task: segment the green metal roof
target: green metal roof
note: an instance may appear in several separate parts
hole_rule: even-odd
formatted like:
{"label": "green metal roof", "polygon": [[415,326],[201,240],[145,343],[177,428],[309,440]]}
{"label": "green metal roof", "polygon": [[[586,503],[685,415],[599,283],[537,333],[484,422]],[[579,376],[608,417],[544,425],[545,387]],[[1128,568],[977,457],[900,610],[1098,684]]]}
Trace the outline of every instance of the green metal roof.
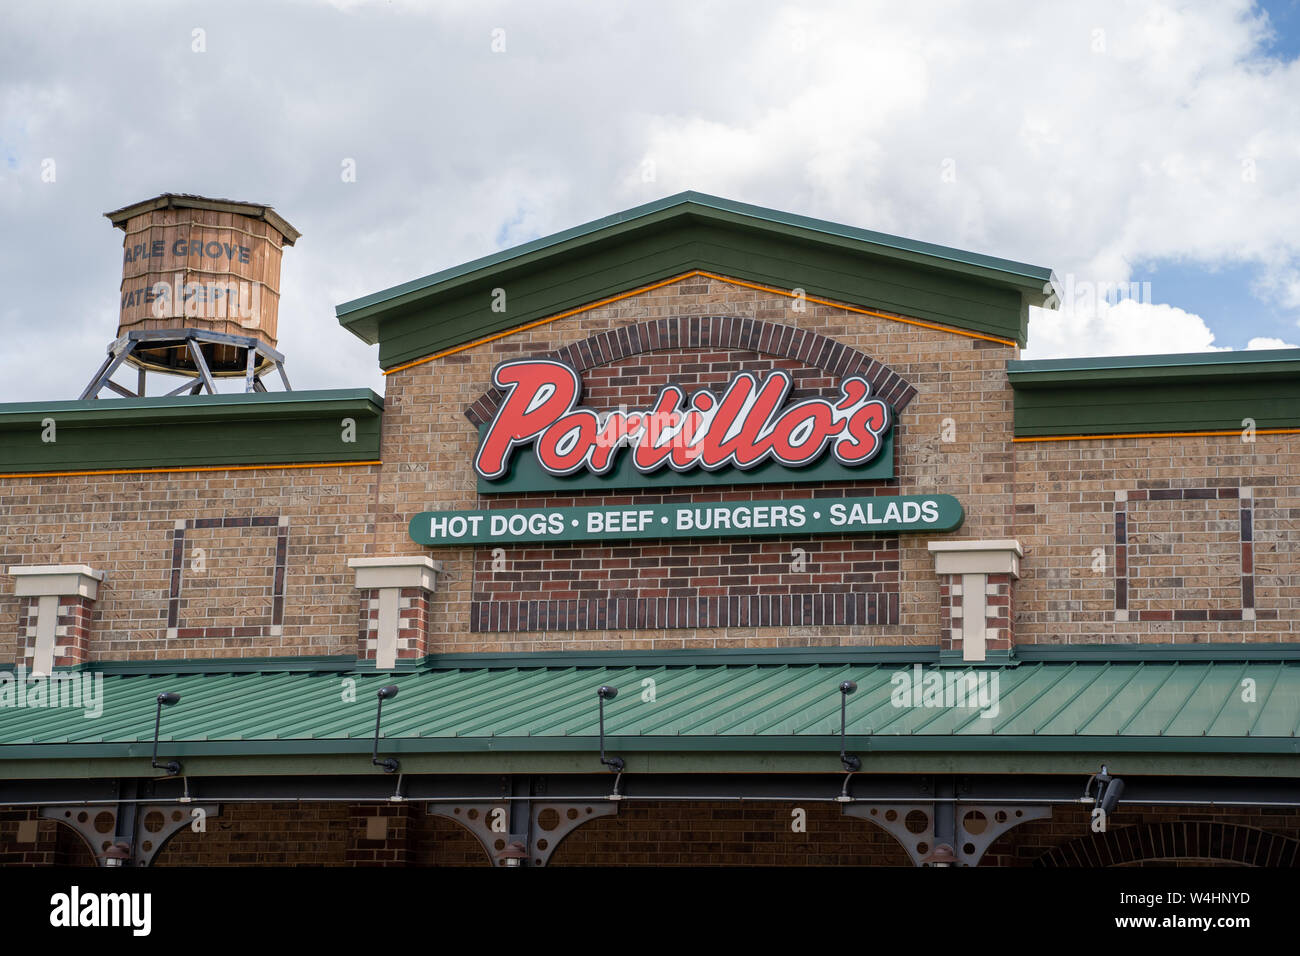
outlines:
{"label": "green metal roof", "polygon": [[[103,714],[90,719],[77,709],[0,707],[0,760],[147,756],[152,739],[155,698],[161,692],[180,693],[182,702],[164,710],[161,739],[169,756],[368,753],[373,732],[377,687],[395,682],[401,693],[384,707],[382,752],[397,754],[595,750],[598,729],[595,690],[602,684],[614,685],[621,693],[606,705],[607,747],[620,752],[741,751],[750,753],[835,750],[838,744],[841,680],[856,680],[859,690],[848,698],[849,745],[861,751],[1132,751],[1198,754],[1300,754],[1300,660],[1139,661],[1043,660],[978,671],[999,681],[997,714],[986,717],[973,707],[893,706],[896,675],[916,676],[912,666],[902,662],[824,664],[674,664],[669,657],[664,664],[428,667],[402,673],[324,671],[103,675]],[[1243,701],[1243,680],[1254,680],[1256,701]],[[924,668],[922,675],[958,670]],[[353,680],[356,700],[344,700]]]}
{"label": "green metal roof", "polygon": [[854,240],[902,253],[909,253],[1031,280],[1032,285],[1039,287],[1051,277],[1050,269],[874,231],[744,203],[693,191],[685,191],[543,237],[338,305],[335,312],[341,316],[458,278],[479,270],[496,266],[622,225],[676,207],[691,205],[701,208],[733,213],[775,225],[793,226],[828,236]]}
{"label": "green metal roof", "polygon": [[1300,348],[1187,353],[1069,358],[1041,360],[1009,360],[1006,364],[1009,376],[1022,387],[1066,381],[1108,379],[1137,380],[1183,376],[1197,378],[1219,375],[1276,374],[1280,376],[1295,375],[1300,364]]}
{"label": "green metal roof", "polygon": [[[1052,270],[690,192],[683,192],[338,305],[338,322],[368,343],[380,343],[380,363],[384,368],[696,269],[784,289],[803,288],[807,294],[881,309],[1024,342],[1028,304],[1051,306]],[[493,288],[508,289],[509,312],[493,311]]]}

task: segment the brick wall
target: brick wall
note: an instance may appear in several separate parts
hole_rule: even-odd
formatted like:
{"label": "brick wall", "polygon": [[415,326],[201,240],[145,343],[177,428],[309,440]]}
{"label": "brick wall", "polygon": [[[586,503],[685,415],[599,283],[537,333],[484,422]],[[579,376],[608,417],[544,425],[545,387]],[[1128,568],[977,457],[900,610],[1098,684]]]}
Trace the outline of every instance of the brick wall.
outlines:
{"label": "brick wall", "polygon": [[[842,816],[838,805],[805,803],[805,832],[795,832],[791,825],[796,804],[768,802],[739,803],[625,802],[616,816],[597,819],[576,829],[557,846],[550,866],[692,865],[703,866],[912,866],[910,858],[888,832],[857,818]],[[164,846],[153,865],[251,866],[255,865],[394,866],[489,866],[490,860],[480,844],[463,826],[427,813],[424,806],[268,803],[223,805],[221,816],[209,818],[206,834],[183,829]],[[1023,823],[995,841],[983,858],[982,866],[1300,865],[1300,810],[1276,808],[1202,809],[1121,805],[1105,835],[1090,832],[1088,808],[1068,805],[1055,806],[1052,819]],[[37,817],[31,809],[0,809],[0,866],[93,865],[93,856],[73,829]],[[19,842],[19,826],[35,822],[37,839]],[[382,836],[370,823],[382,819]]]}
{"label": "brick wall", "polygon": [[[445,570],[431,604],[431,652],[858,644],[936,643],[940,592],[924,535],[881,538],[698,541],[594,548],[505,548],[506,568],[493,573],[489,549],[429,549]],[[874,485],[712,486],[697,493],[708,500],[852,493],[856,495],[946,493],[959,497],[968,513],[962,537],[1006,537],[1012,516],[1011,394],[1003,367],[1015,348],[812,303],[797,313],[783,296],[712,280],[694,279],[669,285],[393,374],[387,379],[384,459],[376,520],[376,553],[411,553],[407,529],[411,511],[526,505],[687,500],[678,493],[526,497],[509,500],[479,495],[470,465],[478,434],[465,405],[480,407],[493,368],[505,359],[552,353],[606,332],[669,317],[746,317],[827,337],[882,364],[902,379],[896,398],[916,390],[896,424],[896,482]],[[682,349],[679,342],[669,349],[621,357],[582,372],[591,403],[642,402],[670,378],[688,386],[719,383],[736,370],[787,369],[808,393],[833,385],[832,378],[805,358],[775,357],[756,347]],[[642,603],[712,591],[718,602],[703,613],[648,606]],[[575,623],[576,608],[540,603],[587,600],[596,602]],[[789,564],[795,547],[805,550],[810,564],[800,573]],[[791,617],[773,617],[789,596]],[[778,608],[748,603],[760,595]]]}
{"label": "brick wall", "polygon": [[1052,820],[1026,822],[993,842],[982,861],[982,866],[1066,866],[1203,865],[1210,863],[1225,865],[1300,866],[1300,811],[1282,808],[1241,808],[1200,810],[1120,804],[1105,834],[1094,834],[1089,830],[1090,807],[1055,806]]}
{"label": "brick wall", "polygon": [[36,808],[0,808],[0,866],[94,866],[96,861],[89,847],[74,830],[53,820],[41,819]]}
{"label": "brick wall", "polygon": [[1293,435],[1257,435],[1254,442],[1223,436],[1017,443],[1014,534],[1025,548],[1021,579],[1016,584],[1016,639],[1026,643],[1221,641],[1294,641],[1300,617],[1300,447]]}
{"label": "brick wall", "polygon": [[[776,646],[935,644],[942,625],[940,589],[925,536],[698,540],[576,547],[506,547],[504,569],[495,571],[487,548],[420,549],[407,535],[415,511],[521,505],[682,501],[690,492],[480,497],[470,463],[478,438],[466,407],[483,409],[493,368],[503,359],[553,353],[669,319],[688,332],[655,352],[616,355],[583,371],[592,403],[643,402],[670,378],[688,386],[719,384],[737,370],[787,369],[804,395],[834,387],[824,361],[854,349],[868,358],[884,392],[906,402],[896,425],[896,480],[872,485],[712,486],[698,493],[705,499],[842,495],[952,493],[967,511],[959,538],[1018,538],[1026,551],[1014,593],[1017,641],[1290,640],[1300,614],[1300,454],[1293,436],[1120,439],[1012,444],[1012,395],[1003,369],[1012,347],[814,303],[798,313],[786,297],[715,280],[691,278],[393,374],[388,377],[381,466],[241,470],[1,480],[0,565],[87,563],[107,575],[92,610],[88,643],[90,660],[355,653],[362,598],[346,565],[349,557],[427,554],[445,566],[427,608],[428,652]],[[24,602],[0,587],[0,662],[21,660]],[[756,328],[764,326],[740,347],[710,329]],[[794,332],[829,343],[815,355]]]}
{"label": "brick wall", "polygon": [[[354,653],[356,645],[357,593],[347,559],[364,551],[374,521],[376,466],[309,469],[268,469],[0,480],[0,565],[86,564],[106,574],[93,607],[89,641],[90,660]],[[20,615],[27,601],[14,596],[11,579],[0,588],[0,662],[20,660]],[[281,633],[274,633],[277,535],[286,532]],[[251,525],[255,518],[272,519],[269,527]],[[174,548],[177,530],[184,530],[180,550]]]}
{"label": "brick wall", "polygon": [[617,816],[601,818],[578,828],[561,842],[550,860],[550,866],[695,865],[792,866],[912,866],[909,858],[898,842],[880,828],[856,818],[843,817],[838,806],[819,802],[800,805],[806,812],[806,832],[792,830],[794,804],[775,803],[713,804],[635,802],[622,805]]}
{"label": "brick wall", "polygon": [[[748,627],[898,624],[898,539],[857,536],[788,542],[757,539],[702,539],[563,548],[506,547],[503,570],[494,570],[494,549],[479,549],[474,559],[470,629],[481,632],[632,629],[692,629],[709,626]],[[584,404],[597,409],[649,408],[664,385],[676,384],[688,394],[706,386],[717,392],[738,373],[749,372],[760,378],[776,369],[786,371],[794,382],[789,403],[812,397],[838,397],[838,379],[819,368],[749,350],[676,348],[640,354],[583,372]],[[735,487],[703,490],[708,500],[806,499],[818,495],[897,494],[896,480],[872,485],[821,485],[811,488]],[[689,503],[701,490],[672,493],[580,492],[562,497],[565,505],[606,506]],[[559,495],[534,494],[523,496],[483,496],[481,507],[526,508],[560,505]]]}
{"label": "brick wall", "polygon": [[340,866],[349,864],[349,851],[355,852],[357,840],[365,834],[357,831],[357,818],[349,804],[340,803],[259,803],[255,804],[222,804],[221,815],[207,818],[207,832],[197,833],[187,828],[181,830],[166,843],[154,861],[154,866],[238,866],[261,865],[294,866]]}

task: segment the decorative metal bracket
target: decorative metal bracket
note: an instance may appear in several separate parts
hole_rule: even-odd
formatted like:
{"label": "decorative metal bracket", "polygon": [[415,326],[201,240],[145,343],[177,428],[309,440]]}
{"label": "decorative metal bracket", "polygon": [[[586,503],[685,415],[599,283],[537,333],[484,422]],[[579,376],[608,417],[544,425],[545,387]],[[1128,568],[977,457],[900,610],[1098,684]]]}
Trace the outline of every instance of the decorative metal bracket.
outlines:
{"label": "decorative metal bracket", "polygon": [[530,831],[524,834],[508,833],[502,826],[510,817],[510,808],[505,801],[486,801],[481,803],[445,804],[430,804],[428,813],[457,822],[477,838],[494,865],[504,865],[499,855],[511,843],[520,843],[527,849],[527,865],[545,866],[561,841],[580,826],[598,818],[617,815],[619,802],[561,803],[530,801],[528,821]]}
{"label": "decorative metal bracket", "polygon": [[[1046,805],[1028,805],[966,804],[957,805],[957,831],[954,849],[958,866],[977,866],[988,848],[999,837],[1022,822],[1052,818],[1052,808]],[[922,860],[936,846],[936,803],[895,804],[853,803],[842,806],[844,815],[861,818],[886,830],[901,844],[915,865],[922,866]]]}
{"label": "decorative metal bracket", "polygon": [[40,809],[40,816],[70,826],[84,839],[94,854],[99,865],[105,865],[105,853],[114,843],[123,842],[131,847],[128,866],[149,866],[169,839],[182,829],[193,824],[198,809],[204,819],[220,816],[220,804],[151,803],[138,805],[135,809],[135,833],[118,835],[119,823],[118,807],[113,805],[95,806],[47,806]]}

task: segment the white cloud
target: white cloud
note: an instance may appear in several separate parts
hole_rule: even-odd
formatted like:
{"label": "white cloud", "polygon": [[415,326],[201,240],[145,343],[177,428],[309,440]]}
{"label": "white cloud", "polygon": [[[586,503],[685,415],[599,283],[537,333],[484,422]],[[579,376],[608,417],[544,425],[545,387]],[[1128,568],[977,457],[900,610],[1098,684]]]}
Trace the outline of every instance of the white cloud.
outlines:
{"label": "white cloud", "polygon": [[1300,348],[1300,346],[1277,338],[1261,337],[1257,337],[1249,340],[1246,346],[1246,350],[1290,349]]}
{"label": "white cloud", "polygon": [[1132,299],[1124,299],[1112,305],[1103,302],[1101,308],[1086,310],[1067,307],[1058,310],[1030,309],[1029,347],[1021,354],[1025,359],[1044,359],[1061,357],[1160,354],[1228,350],[1213,344],[1215,336],[1201,317],[1170,305],[1145,303]]}
{"label": "white cloud", "polygon": [[[1060,310],[1030,309],[1029,347],[1021,353],[1024,359],[1043,359],[1069,357],[1160,354],[1215,351],[1230,351],[1230,347],[1214,345],[1215,335],[1201,316],[1167,304],[1156,304],[1124,298],[1112,304],[1103,299],[1098,306],[1085,308],[1071,307],[1067,301]],[[1279,338],[1254,337],[1246,345],[1246,350],[1300,348]]]}
{"label": "white cloud", "polygon": [[[1300,67],[1261,54],[1266,20],[1247,0],[1199,3],[1105,0],[1089,4],[817,2],[606,4],[228,2],[204,11],[207,53],[191,52],[192,14],[172,3],[140,1],[126,19],[112,4],[2,5],[0,17],[0,213],[6,228],[0,263],[0,331],[14,347],[0,351],[0,400],[73,397],[95,368],[113,332],[121,237],[98,214],[168,189],[271,203],[304,234],[285,257],[280,326],[291,375],[297,387],[379,386],[373,352],[336,326],[332,305],[496,251],[500,244],[552,232],[686,188],[1041,265],[1085,281],[1127,282],[1136,264],[1162,260],[1257,268],[1259,292],[1282,309],[1300,310]],[[1128,321],[1034,319],[1034,354],[1067,347],[1145,351],[1215,347],[1193,301],[1137,308]],[[40,183],[40,161],[58,160],[58,184]],[[340,183],[340,161],[356,159],[357,183]],[[492,53],[492,30],[506,29],[507,53]]]}

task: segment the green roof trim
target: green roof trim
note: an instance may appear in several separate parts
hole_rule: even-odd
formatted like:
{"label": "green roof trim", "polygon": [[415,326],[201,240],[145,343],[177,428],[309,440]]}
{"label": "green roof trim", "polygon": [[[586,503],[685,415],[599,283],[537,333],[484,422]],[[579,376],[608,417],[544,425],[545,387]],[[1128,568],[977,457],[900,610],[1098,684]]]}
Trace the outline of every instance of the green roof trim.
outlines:
{"label": "green roof trim", "polygon": [[[368,389],[351,389],[0,404],[0,474],[92,470],[128,470],[173,467],[343,462],[379,459],[383,399]],[[355,441],[344,441],[344,418],[355,422]],[[52,420],[54,441],[42,440]]]}
{"label": "green roof trim", "polygon": [[[802,288],[809,295],[893,312],[1024,343],[1028,305],[1050,305],[1053,274],[1049,269],[897,237],[692,192],[683,192],[339,305],[335,310],[341,324],[369,344],[380,343],[380,365],[386,368],[697,269],[780,288]],[[492,312],[493,288],[506,289],[507,311]]]}
{"label": "green roof trim", "polygon": [[[859,689],[848,701],[848,743],[864,753],[1149,753],[1189,755],[1294,755],[1300,752],[1300,661],[1038,661],[980,672],[1000,680],[995,706],[894,706],[891,696],[899,678],[946,672],[898,662],[786,664],[688,664],[584,666],[450,667],[403,673],[267,673],[102,675],[102,714],[90,717],[76,707],[0,706],[0,761],[139,758],[150,753],[156,696],[163,692],[181,693],[182,701],[163,716],[163,754],[180,757],[321,756],[367,753],[374,728],[375,690],[394,682],[402,693],[384,708],[382,752],[403,755],[594,753],[598,728],[595,689],[609,683],[623,692],[606,706],[607,749],[629,753],[746,753],[761,763],[767,754],[829,752],[838,747],[840,681],[855,680]],[[1257,700],[1241,701],[1242,680],[1255,680]],[[0,692],[14,694],[11,681]]]}
{"label": "green roof trim", "polygon": [[[885,751],[852,743],[852,749],[865,756],[862,780],[873,774],[990,774],[994,773],[1069,774],[1083,780],[1104,762],[1120,774],[1294,778],[1295,754],[1247,753],[1184,754],[1166,751],[1111,751],[1102,737],[1093,750],[1047,751]],[[825,775],[831,793],[838,791],[843,775],[838,758],[839,740],[819,750],[773,751],[757,754],[738,751],[626,751],[629,773],[789,773]],[[479,774],[495,783],[499,774],[589,774],[598,769],[594,745],[592,750],[511,752],[403,753],[400,759],[403,774]],[[370,766],[370,750],[355,744],[352,752],[327,754],[183,755],[187,777],[296,776],[329,776],[379,772]],[[64,779],[148,777],[157,775],[143,746],[136,745],[138,756],[84,758],[6,759],[0,750],[0,777],[7,779]],[[488,785],[484,798],[490,800],[495,792]],[[870,783],[859,783],[854,789],[869,789]]]}
{"label": "green roof trim", "polygon": [[1250,351],[1006,362],[1007,374],[1015,394],[1014,433],[1017,438],[1241,430],[1245,419],[1253,419],[1256,429],[1300,429],[1300,349]]}
{"label": "green roof trim", "polygon": [[[432,670],[600,668],[714,666],[790,666],[864,664],[939,664],[944,662],[937,645],[891,645],[764,648],[717,648],[569,651],[503,653],[471,652],[432,654],[383,673],[415,673]],[[1300,643],[1240,643],[1214,642],[1199,644],[1019,644],[1004,666],[1025,662],[1114,661],[1159,663],[1173,661],[1300,661]],[[85,671],[122,676],[154,676],[170,674],[304,673],[375,674],[374,661],[359,659],[353,654],[195,658],[168,660],[102,660],[58,670]],[[16,662],[6,669],[16,671]]]}

